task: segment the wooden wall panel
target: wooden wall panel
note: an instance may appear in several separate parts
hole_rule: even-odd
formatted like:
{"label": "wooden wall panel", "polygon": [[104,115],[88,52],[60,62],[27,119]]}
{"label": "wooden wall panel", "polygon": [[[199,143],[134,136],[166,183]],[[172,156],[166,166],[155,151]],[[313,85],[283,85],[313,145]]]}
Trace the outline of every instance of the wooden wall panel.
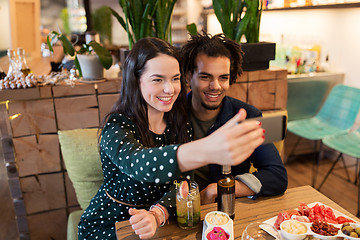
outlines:
{"label": "wooden wall panel", "polygon": [[121,79],[112,79],[101,83],[96,84],[96,87],[99,94],[108,93],[119,93],[120,91],[121,83]]}
{"label": "wooden wall panel", "polygon": [[12,131],[14,137],[24,136],[28,135],[44,133],[53,133],[57,131],[53,103],[53,99],[46,99],[42,100],[26,101],[21,101],[9,102],[9,114]]}
{"label": "wooden wall panel", "polygon": [[78,206],[79,204],[77,200],[75,190],[69,177],[68,176],[67,172],[64,173],[65,179],[65,184],[67,197],[68,205],[71,206]]}
{"label": "wooden wall panel", "polygon": [[230,85],[230,87],[228,91],[227,90],[227,95],[234,98],[238,99],[244,102],[247,102],[247,96],[248,86],[247,88],[248,83],[241,83],[235,82],[234,84]]}
{"label": "wooden wall panel", "polygon": [[261,110],[273,110],[275,105],[275,80],[271,80],[273,81],[267,81],[249,82],[248,89],[248,103],[256,107]]}
{"label": "wooden wall panel", "polygon": [[29,228],[30,234],[30,238],[35,240],[46,239],[55,239],[57,240],[66,239],[67,227],[67,215],[65,209],[53,211],[34,215],[27,217],[28,221]]}
{"label": "wooden wall panel", "polygon": [[275,105],[275,109],[286,109],[287,105],[288,89],[288,84],[286,76],[285,78],[279,79],[276,80],[276,86]]}
{"label": "wooden wall panel", "polygon": [[53,96],[56,97],[72,96],[81,95],[94,95],[95,93],[95,89],[94,84],[81,84],[80,82],[80,84],[75,87],[76,86],[62,85],[54,86],[52,87],[53,91]]}
{"label": "wooden wall panel", "polygon": [[60,156],[59,143],[58,138],[56,134],[52,134],[48,135],[39,135],[38,142],[35,135],[13,139],[19,176],[25,176],[43,173],[53,172],[61,170],[60,161]]}
{"label": "wooden wall panel", "polygon": [[63,173],[55,173],[51,174],[38,175],[22,178],[20,179],[20,183],[22,188],[26,211],[28,214],[41,212],[44,211],[58,209],[67,207],[66,206],[65,191],[64,186]]}
{"label": "wooden wall panel", "polygon": [[95,95],[88,95],[90,96],[75,97],[63,98],[59,98],[55,99],[55,107],[57,116],[58,126],[58,130],[66,130],[84,128],[98,127],[99,125],[98,105],[97,100]]}
{"label": "wooden wall panel", "polygon": [[121,94],[104,94],[98,96],[99,107],[100,121],[103,121],[105,115],[109,113],[111,109],[114,104],[118,99],[120,95]]}

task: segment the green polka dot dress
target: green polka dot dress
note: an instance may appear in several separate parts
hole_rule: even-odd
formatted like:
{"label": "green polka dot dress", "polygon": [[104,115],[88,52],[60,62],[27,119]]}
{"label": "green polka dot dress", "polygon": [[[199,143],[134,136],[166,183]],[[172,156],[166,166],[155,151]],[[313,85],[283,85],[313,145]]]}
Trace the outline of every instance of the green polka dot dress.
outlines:
{"label": "green polka dot dress", "polygon": [[88,207],[84,212],[80,220],[78,227],[78,233],[79,239],[116,239],[115,226],[115,222],[126,220],[130,218],[128,211],[131,206],[125,205],[111,200],[106,194],[106,190],[110,196],[122,202],[136,206],[137,209],[147,209],[153,204],[159,203],[166,207],[171,217],[175,217],[176,212],[175,199],[175,193],[173,185],[173,180],[177,179],[180,175],[178,168],[176,157],[176,152],[179,144],[171,144],[168,127],[163,134],[159,135],[153,133],[153,139],[157,147],[153,148],[147,148],[142,145],[139,133],[134,123],[125,116],[121,114],[112,114],[102,132],[102,136],[100,144],[100,153],[104,178],[104,183],[90,203]]}

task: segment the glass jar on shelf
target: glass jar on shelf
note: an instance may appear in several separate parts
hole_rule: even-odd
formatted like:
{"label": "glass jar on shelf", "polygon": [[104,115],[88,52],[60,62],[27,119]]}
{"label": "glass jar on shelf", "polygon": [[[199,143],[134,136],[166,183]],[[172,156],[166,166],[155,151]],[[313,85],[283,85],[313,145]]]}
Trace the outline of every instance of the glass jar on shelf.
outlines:
{"label": "glass jar on shelf", "polygon": [[7,77],[14,76],[18,74],[19,73],[18,68],[17,60],[16,58],[16,54],[15,50],[9,49],[7,50],[7,54],[9,62],[9,66],[7,74]]}
{"label": "glass jar on shelf", "polygon": [[26,61],[25,52],[26,51],[22,48],[18,48],[17,50],[18,58],[18,70],[24,74],[26,76],[32,72],[29,67]]}

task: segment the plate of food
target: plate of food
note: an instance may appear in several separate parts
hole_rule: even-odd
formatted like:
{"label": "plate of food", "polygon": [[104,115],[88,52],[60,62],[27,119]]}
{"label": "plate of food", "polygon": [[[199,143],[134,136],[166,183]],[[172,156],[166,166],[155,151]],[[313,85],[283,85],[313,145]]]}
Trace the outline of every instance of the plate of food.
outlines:
{"label": "plate of food", "polygon": [[[336,210],[335,210],[328,206],[319,202],[315,202],[310,204],[300,203],[297,209],[285,210],[278,213],[278,215],[263,222],[274,226],[280,233],[280,238],[288,240],[302,240],[309,236],[314,238],[328,240],[334,240],[338,237],[356,240],[360,239],[356,231],[357,228],[360,227],[360,223],[356,223],[355,220]],[[356,238],[352,239],[350,235],[357,236]],[[359,233],[360,229],[358,229]]]}

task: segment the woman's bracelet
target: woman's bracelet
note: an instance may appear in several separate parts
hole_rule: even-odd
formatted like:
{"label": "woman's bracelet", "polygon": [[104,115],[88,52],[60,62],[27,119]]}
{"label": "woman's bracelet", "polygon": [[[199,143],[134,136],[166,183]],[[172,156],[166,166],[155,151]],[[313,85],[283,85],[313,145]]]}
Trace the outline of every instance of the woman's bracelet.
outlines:
{"label": "woman's bracelet", "polygon": [[163,216],[163,221],[162,224],[161,222],[159,226],[161,227],[165,225],[166,221],[166,215],[163,209],[161,209],[163,208],[157,205],[152,205],[149,210],[150,211],[154,208],[156,208],[160,210],[162,212]]}

